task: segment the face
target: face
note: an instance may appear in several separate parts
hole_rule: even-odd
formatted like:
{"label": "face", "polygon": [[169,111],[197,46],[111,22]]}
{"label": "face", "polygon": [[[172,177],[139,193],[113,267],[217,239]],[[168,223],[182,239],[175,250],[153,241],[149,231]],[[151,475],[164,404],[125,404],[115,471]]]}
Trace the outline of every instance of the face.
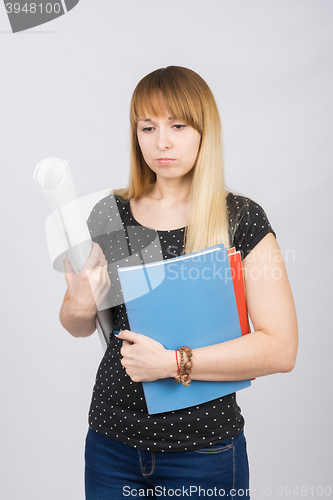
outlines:
{"label": "face", "polygon": [[155,172],[158,177],[169,179],[181,178],[185,176],[190,176],[194,172],[191,172],[197,158],[201,138],[200,133],[184,122],[177,120],[172,117],[166,115],[162,117],[144,117],[138,121],[137,132],[138,141],[144,158],[149,167]]}

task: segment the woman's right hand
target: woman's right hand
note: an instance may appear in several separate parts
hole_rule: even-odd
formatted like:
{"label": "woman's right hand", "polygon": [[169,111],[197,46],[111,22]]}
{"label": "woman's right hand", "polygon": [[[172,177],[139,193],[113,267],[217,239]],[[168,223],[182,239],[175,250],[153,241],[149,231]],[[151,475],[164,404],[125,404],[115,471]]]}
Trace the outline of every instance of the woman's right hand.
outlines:
{"label": "woman's right hand", "polygon": [[68,289],[66,293],[68,299],[70,299],[70,304],[67,311],[73,318],[88,319],[94,318],[99,308],[106,296],[110,288],[111,284],[107,267],[107,261],[100,246],[96,243],[92,243],[92,250],[86,262],[78,275],[74,271],[68,256],[64,259],[65,277]]}

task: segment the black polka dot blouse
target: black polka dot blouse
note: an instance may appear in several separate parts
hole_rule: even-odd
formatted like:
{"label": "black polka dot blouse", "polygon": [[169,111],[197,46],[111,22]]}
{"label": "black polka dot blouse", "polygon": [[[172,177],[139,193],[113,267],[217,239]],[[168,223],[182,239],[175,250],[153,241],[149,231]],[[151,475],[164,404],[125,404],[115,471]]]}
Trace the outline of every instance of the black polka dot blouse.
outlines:
{"label": "black polka dot blouse", "polygon": [[[234,393],[200,405],[171,412],[149,415],[147,411],[142,384],[131,380],[120,363],[120,350],[122,341],[114,336],[111,331],[109,345],[101,362],[96,377],[89,414],[89,424],[90,428],[106,436],[139,449],[167,452],[177,452],[200,448],[228,440],[238,435],[244,427],[244,421]],[[88,225],[93,240],[100,244],[107,259],[112,284],[113,316],[113,330],[130,329],[125,306],[122,302],[121,290],[116,270],[119,265],[134,265],[143,261],[145,249],[159,238],[161,253],[160,260],[180,256],[183,250],[184,228],[166,231],[158,231],[143,227],[134,218],[131,212],[130,202],[111,194],[98,202],[89,216]],[[227,197],[227,204],[229,219],[229,229],[232,245],[245,257],[266,234],[274,232],[263,209],[251,199],[229,193]],[[132,263],[129,257],[135,254],[141,261]]]}

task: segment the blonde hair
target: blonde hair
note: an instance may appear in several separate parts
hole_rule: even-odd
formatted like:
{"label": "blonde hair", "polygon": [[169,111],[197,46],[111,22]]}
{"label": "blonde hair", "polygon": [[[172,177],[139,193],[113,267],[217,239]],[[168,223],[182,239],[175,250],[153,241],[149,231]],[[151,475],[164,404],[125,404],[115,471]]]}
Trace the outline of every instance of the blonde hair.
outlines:
{"label": "blonde hair", "polygon": [[185,253],[193,252],[222,243],[229,249],[229,240],[224,173],[221,122],[217,106],[212,92],[204,80],[195,72],[186,68],[174,66],[170,66],[155,71],[144,77],[138,84],[133,93],[130,111],[131,135],[131,162],[130,175],[128,188],[113,191],[125,199],[135,198],[146,192],[156,180],[156,175],[146,163],[141,152],[137,138],[137,127],[138,119],[146,115],[151,116],[164,116],[166,107],[171,116],[185,122],[199,132],[201,136],[201,142],[196,162],[194,168],[190,194],[190,208],[185,237]]}

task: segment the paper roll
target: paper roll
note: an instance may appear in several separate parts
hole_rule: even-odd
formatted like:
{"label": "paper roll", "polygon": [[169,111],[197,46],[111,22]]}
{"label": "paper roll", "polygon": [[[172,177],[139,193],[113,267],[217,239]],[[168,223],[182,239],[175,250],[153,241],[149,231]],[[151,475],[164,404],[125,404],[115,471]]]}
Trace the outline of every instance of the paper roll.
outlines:
{"label": "paper roll", "polygon": [[92,245],[89,230],[83,215],[82,209],[70,170],[66,161],[55,157],[50,157],[38,163],[34,171],[33,177],[37,184],[49,209],[52,213],[53,222],[57,228],[62,240],[63,245],[66,249],[75,272],[78,273],[86,261],[90,253]]}
{"label": "paper roll", "polygon": [[[50,254],[58,255],[57,266],[59,266],[59,255],[61,259],[61,267],[63,266],[62,261],[67,252],[74,271],[78,274],[89,256],[92,246],[90,234],[70,170],[66,161],[55,157],[51,157],[39,162],[34,170],[33,177],[36,182],[51,213],[48,223],[47,240]],[[102,345],[105,351],[109,341],[109,335],[112,330],[112,317],[107,297],[99,308],[96,320],[96,325]]]}

